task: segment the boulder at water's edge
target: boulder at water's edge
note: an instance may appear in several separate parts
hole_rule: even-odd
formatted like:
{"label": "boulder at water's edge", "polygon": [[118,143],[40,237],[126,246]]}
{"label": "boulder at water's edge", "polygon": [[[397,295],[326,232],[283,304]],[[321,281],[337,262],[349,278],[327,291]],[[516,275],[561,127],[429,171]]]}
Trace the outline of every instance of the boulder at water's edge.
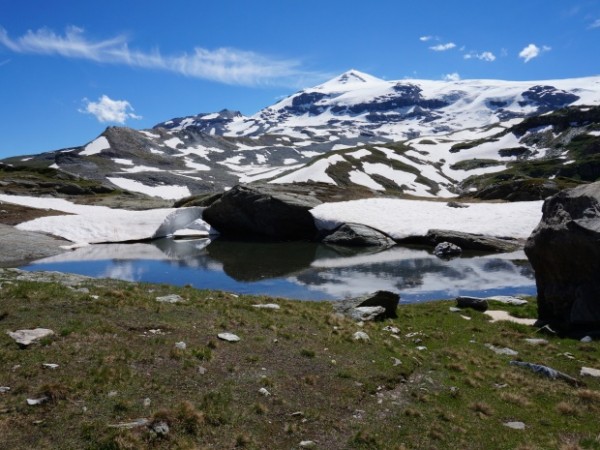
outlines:
{"label": "boulder at water's edge", "polygon": [[547,324],[561,332],[574,333],[590,330],[600,330],[600,181],[563,191],[551,197],[544,202],[542,219],[526,242],[525,251],[535,271],[538,299],[538,326]]}
{"label": "boulder at water's edge", "polygon": [[225,193],[217,200],[204,210],[203,219],[211,225],[223,235],[242,238],[260,237],[275,240],[297,240],[312,239],[318,234],[310,210],[322,202],[309,195],[282,192],[275,187],[268,185],[237,185]]}

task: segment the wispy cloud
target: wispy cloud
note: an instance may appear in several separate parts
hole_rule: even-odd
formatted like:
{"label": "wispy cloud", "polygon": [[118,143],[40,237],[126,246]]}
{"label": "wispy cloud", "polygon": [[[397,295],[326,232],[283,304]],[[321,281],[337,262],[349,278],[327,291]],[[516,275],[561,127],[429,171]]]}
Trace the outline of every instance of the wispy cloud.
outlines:
{"label": "wispy cloud", "polygon": [[7,59],[0,61],[0,67],[5,65],[9,63],[10,63],[11,60],[10,59]]}
{"label": "wispy cloud", "polygon": [[489,51],[485,51],[480,53],[474,52],[470,52],[465,54],[463,57],[468,60],[469,59],[477,59],[488,62],[492,62],[496,60],[496,56],[491,52]]}
{"label": "wispy cloud", "polygon": [[551,47],[544,45],[541,48],[536,45],[532,43],[525,47],[519,54],[519,58],[522,58],[524,61],[526,63],[535,58],[539,56],[541,53],[546,52],[551,50]]}
{"label": "wispy cloud", "polygon": [[94,115],[99,122],[112,122],[124,124],[128,118],[136,119],[141,119],[141,117],[133,113],[134,109],[128,101],[124,100],[114,100],[103,94],[96,102],[91,101],[87,99],[83,99],[85,106],[84,108],[79,110],[79,112]]}
{"label": "wispy cloud", "polygon": [[596,19],[589,27],[590,29],[599,28],[600,28],[600,19]]}
{"label": "wispy cloud", "polygon": [[443,75],[442,79],[446,81],[460,81],[461,77],[460,76],[457,72],[452,72],[454,73],[450,73]]}
{"label": "wispy cloud", "polygon": [[157,50],[150,52],[130,49],[127,37],[122,35],[103,40],[94,41],[86,37],[83,28],[68,27],[63,35],[46,28],[30,31],[15,39],[10,37],[5,29],[0,27],[0,45],[16,53],[56,55],[68,58],[84,59],[101,63],[122,64],[137,67],[169,71],[187,76],[229,84],[252,86],[263,85],[278,85],[295,86],[322,80],[327,75],[302,69],[300,60],[293,59],[278,59],[252,52],[229,48],[220,48],[212,50],[196,46],[190,54],[186,52],[176,55],[163,55]]}
{"label": "wispy cloud", "polygon": [[439,52],[444,51],[446,51],[452,49],[456,47],[456,44],[452,42],[449,42],[445,44],[440,44],[433,46],[429,47],[431,50]]}
{"label": "wispy cloud", "polygon": [[430,35],[426,35],[419,37],[419,39],[422,42],[427,42],[432,40],[436,38],[435,37]]}

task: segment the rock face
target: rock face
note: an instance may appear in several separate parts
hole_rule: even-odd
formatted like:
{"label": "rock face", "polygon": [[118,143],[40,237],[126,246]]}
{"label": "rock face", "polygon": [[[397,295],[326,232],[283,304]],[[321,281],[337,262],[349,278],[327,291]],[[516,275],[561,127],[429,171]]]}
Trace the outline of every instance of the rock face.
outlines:
{"label": "rock face", "polygon": [[[366,315],[372,316],[368,320],[391,318],[396,318],[396,311],[400,298],[398,294],[387,291],[376,291],[375,293],[353,298],[336,301],[333,305],[336,312],[346,315],[356,320],[365,320]],[[365,310],[370,307],[380,307],[378,315],[366,314],[375,312],[375,309]]]}
{"label": "rock face", "polygon": [[390,247],[395,245],[395,241],[384,233],[365,225],[354,223],[345,223],[321,240],[323,243],[335,245],[363,247],[371,246],[380,247]]}
{"label": "rock face", "polygon": [[204,210],[203,218],[223,235],[235,237],[260,237],[275,240],[294,240],[313,239],[317,233],[313,218],[309,211],[322,202],[309,195],[285,193],[271,186],[263,185],[237,185]]}
{"label": "rock face", "polygon": [[600,329],[600,182],[590,184],[563,191],[545,201],[541,221],[526,242],[525,251],[535,271],[538,299],[538,325],[547,324],[561,332],[574,332],[590,329]]}

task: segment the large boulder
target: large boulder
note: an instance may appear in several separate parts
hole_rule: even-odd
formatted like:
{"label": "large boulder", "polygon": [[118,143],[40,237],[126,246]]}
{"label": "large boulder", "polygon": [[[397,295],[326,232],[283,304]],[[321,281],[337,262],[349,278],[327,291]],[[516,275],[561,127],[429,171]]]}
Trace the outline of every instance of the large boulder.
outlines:
{"label": "large boulder", "polygon": [[390,247],[396,244],[394,240],[387,235],[380,231],[362,224],[352,223],[345,223],[323,238],[322,242],[326,244],[346,246],[365,247]]}
{"label": "large boulder", "polygon": [[544,202],[542,219],[526,242],[525,251],[535,271],[538,296],[538,325],[547,324],[560,331],[575,333],[579,331],[600,329],[600,181],[560,192]]}
{"label": "large boulder", "polygon": [[237,185],[225,193],[217,200],[204,210],[203,219],[224,235],[240,238],[259,237],[275,240],[297,240],[312,239],[316,236],[317,232],[310,210],[322,202],[314,196],[296,193],[284,192],[275,186],[265,185]]}

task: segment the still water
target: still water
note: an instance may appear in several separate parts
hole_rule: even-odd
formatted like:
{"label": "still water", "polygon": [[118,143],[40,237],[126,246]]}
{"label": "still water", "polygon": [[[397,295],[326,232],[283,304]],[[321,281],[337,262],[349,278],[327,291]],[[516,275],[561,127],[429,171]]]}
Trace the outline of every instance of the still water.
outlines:
{"label": "still water", "polygon": [[215,289],[244,294],[266,294],[272,296],[308,300],[328,300],[360,295],[377,290],[390,290],[400,293],[403,302],[417,302],[463,295],[489,296],[493,295],[536,294],[534,275],[522,252],[497,255],[469,255],[448,261],[438,259],[427,250],[399,246],[383,251],[334,247],[314,243],[298,242],[287,243],[241,242],[218,239],[212,241],[208,239],[186,240],[160,239],[149,243],[103,244],[85,247],[60,255],[36,261],[22,268],[31,271],[52,270],[98,277],[179,285],[189,284],[201,289]]}

